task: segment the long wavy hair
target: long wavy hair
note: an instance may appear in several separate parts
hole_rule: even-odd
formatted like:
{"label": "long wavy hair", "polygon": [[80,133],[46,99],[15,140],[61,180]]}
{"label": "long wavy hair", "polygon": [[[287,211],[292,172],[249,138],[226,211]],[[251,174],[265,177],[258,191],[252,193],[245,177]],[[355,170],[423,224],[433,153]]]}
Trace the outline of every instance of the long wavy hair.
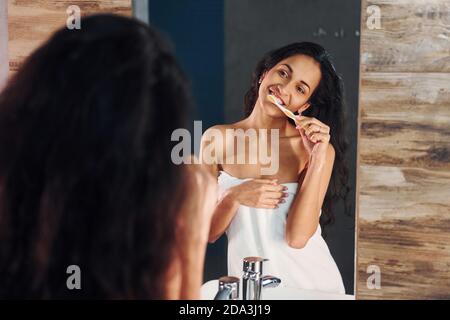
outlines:
{"label": "long wavy hair", "polygon": [[332,62],[329,53],[321,46],[317,44],[309,42],[301,42],[299,43],[293,43],[266,53],[263,57],[257,64],[253,74],[250,88],[246,93],[244,99],[244,108],[245,116],[248,117],[253,110],[258,97],[259,81],[263,74],[271,69],[281,61],[289,57],[296,55],[305,55],[311,57],[320,64],[321,75],[321,79],[318,86],[309,99],[310,107],[302,113],[302,115],[316,118],[330,127],[331,138],[330,142],[333,146],[335,150],[335,160],[332,175],[323,206],[320,220],[322,227],[335,222],[335,215],[332,209],[333,204],[341,199],[345,202],[346,211],[348,211],[348,203],[347,198],[349,193],[348,178],[348,169],[345,163],[344,157],[348,144],[345,139],[344,114],[344,90],[342,78],[338,75]]}
{"label": "long wavy hair", "polygon": [[[173,253],[176,234],[174,226],[183,197],[182,192],[185,170],[171,161],[170,154],[174,143],[170,138],[173,130],[185,126],[190,99],[187,81],[166,42],[153,29],[133,19],[111,15],[97,15],[83,19],[81,30],[61,29],[31,55],[0,95],[0,298],[52,298],[163,299],[165,295],[164,277]],[[66,283],[68,276],[67,267],[76,264],[81,270],[81,290],[68,290]]]}

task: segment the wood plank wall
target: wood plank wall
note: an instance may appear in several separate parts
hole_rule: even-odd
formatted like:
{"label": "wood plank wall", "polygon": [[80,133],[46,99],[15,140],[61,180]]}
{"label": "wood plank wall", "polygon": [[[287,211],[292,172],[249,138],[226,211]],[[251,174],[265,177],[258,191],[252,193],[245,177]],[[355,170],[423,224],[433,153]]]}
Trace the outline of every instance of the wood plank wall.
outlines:
{"label": "wood plank wall", "polygon": [[66,25],[66,21],[68,17],[66,10],[70,5],[77,5],[81,11],[81,17],[95,13],[112,13],[131,16],[132,14],[131,0],[29,0],[8,0],[9,51],[9,67],[10,73],[16,71],[27,56],[50,36],[56,30]]}
{"label": "wood plank wall", "polygon": [[7,79],[9,67],[8,66],[8,38],[7,7],[7,3],[3,1],[0,1],[0,91],[1,91]]}
{"label": "wood plank wall", "polygon": [[[358,179],[359,196],[356,299],[450,299],[450,291],[450,2],[445,0],[362,0],[361,42],[360,125]],[[366,10],[369,5],[377,5],[381,10],[381,29],[369,30],[366,24],[369,15]],[[369,289],[366,283],[369,275],[366,268],[370,265],[378,265],[381,270],[381,289]]]}

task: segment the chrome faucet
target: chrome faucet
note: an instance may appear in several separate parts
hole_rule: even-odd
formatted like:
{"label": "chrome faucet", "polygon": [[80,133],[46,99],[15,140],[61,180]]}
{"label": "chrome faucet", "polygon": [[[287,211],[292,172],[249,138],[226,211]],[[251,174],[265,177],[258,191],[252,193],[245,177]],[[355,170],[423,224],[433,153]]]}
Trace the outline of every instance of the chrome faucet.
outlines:
{"label": "chrome faucet", "polygon": [[219,289],[214,299],[215,300],[238,300],[239,298],[239,285],[240,279],[236,277],[226,276],[219,278]]}
{"label": "chrome faucet", "polygon": [[262,288],[268,288],[277,286],[281,283],[281,279],[270,275],[262,276],[263,272],[263,263],[269,260],[258,257],[248,257],[243,259],[243,300],[260,300],[261,296]]}

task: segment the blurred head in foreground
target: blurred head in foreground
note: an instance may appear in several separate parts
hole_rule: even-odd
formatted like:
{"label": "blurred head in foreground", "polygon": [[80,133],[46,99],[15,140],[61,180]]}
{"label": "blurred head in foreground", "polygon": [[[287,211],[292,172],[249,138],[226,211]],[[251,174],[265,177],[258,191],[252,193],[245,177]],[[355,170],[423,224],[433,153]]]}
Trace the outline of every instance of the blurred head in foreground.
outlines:
{"label": "blurred head in foreground", "polygon": [[[31,55],[19,71],[9,82],[0,96],[0,298],[128,298],[161,299],[174,297],[167,292],[167,285],[180,289],[180,284],[168,281],[176,277],[167,270],[177,271],[173,261],[178,258],[179,224],[182,204],[185,199],[181,191],[190,183],[188,169],[173,164],[170,157],[172,144],[170,137],[174,129],[183,127],[190,99],[185,78],[165,42],[149,27],[135,20],[111,15],[98,15],[83,19],[81,30],[61,29]],[[81,272],[81,290],[69,290],[66,283],[70,275],[67,269],[70,265],[77,265]]]}

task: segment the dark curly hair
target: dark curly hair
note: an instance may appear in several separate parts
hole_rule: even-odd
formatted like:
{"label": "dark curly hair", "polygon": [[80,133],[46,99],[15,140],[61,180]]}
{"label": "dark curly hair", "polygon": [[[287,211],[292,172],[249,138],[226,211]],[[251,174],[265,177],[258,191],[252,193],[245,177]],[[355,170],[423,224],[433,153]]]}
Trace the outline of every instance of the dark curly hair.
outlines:
{"label": "dark curly hair", "polygon": [[349,208],[348,199],[349,190],[348,181],[348,169],[344,161],[344,157],[348,144],[345,139],[344,116],[344,108],[343,81],[336,71],[329,54],[323,47],[315,43],[307,42],[300,42],[298,43],[293,43],[266,53],[256,66],[252,76],[251,87],[245,94],[244,103],[244,108],[245,116],[248,117],[252,112],[258,97],[259,81],[263,74],[271,69],[281,61],[289,57],[296,55],[305,55],[311,57],[320,64],[321,75],[321,79],[318,86],[311,96],[309,101],[311,105],[302,115],[316,118],[330,127],[331,138],[330,142],[333,146],[335,150],[335,162],[329,188],[323,204],[321,219],[322,228],[334,222],[335,216],[332,210],[332,205],[341,198],[346,206],[346,212]]}
{"label": "dark curly hair", "polygon": [[[81,30],[61,29],[31,55],[0,95],[0,298],[104,298],[111,299],[133,298],[164,299],[164,278],[173,250],[177,212],[182,200],[184,169],[172,163],[170,156],[173,143],[170,138],[173,130],[185,126],[187,110],[191,100],[186,79],[167,44],[154,30],[134,19],[110,15],[97,15],[82,19]],[[79,265],[82,277],[82,290],[68,290],[66,285],[68,265]]]}

